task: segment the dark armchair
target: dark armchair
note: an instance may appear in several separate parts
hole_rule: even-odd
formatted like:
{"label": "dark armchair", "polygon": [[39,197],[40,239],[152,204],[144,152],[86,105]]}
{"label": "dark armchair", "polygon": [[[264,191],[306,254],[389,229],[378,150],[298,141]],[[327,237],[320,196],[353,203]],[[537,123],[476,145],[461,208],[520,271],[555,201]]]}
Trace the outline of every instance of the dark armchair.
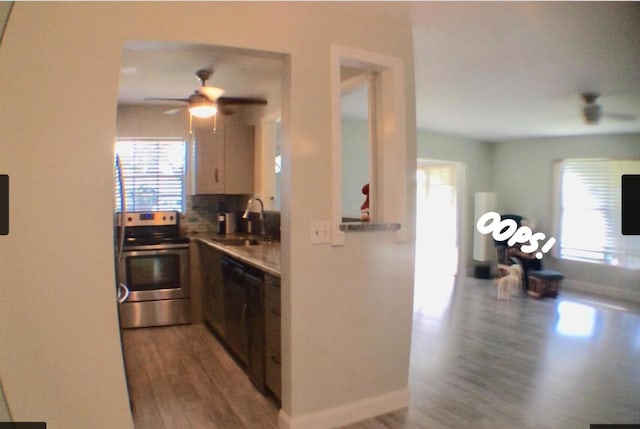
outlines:
{"label": "dark armchair", "polygon": [[[537,298],[547,296],[556,297],[561,283],[564,277],[562,273],[555,271],[543,269],[542,260],[538,259],[532,254],[525,254],[520,249],[520,245],[516,245],[512,247],[508,246],[507,240],[501,241],[494,240],[498,259],[498,264],[510,265],[517,264],[521,265],[523,274],[523,286],[525,291],[530,295]],[[510,219],[514,220],[519,228],[525,218],[523,216],[511,214],[501,215],[501,219]],[[507,274],[499,269],[500,276]]]}

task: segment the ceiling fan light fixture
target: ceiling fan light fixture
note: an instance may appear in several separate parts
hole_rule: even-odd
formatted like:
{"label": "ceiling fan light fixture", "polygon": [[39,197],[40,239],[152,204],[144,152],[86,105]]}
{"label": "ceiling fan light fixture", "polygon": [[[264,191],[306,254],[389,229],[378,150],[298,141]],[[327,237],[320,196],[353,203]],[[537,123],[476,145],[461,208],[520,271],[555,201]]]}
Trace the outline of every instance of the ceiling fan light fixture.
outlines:
{"label": "ceiling fan light fixture", "polygon": [[217,104],[206,96],[197,92],[188,98],[188,109],[190,114],[189,119],[189,134],[193,134],[193,117],[202,118],[204,119],[213,117],[213,131],[216,132]]}
{"label": "ceiling fan light fixture", "polygon": [[193,94],[189,99],[189,111],[191,115],[200,118],[209,118],[217,114],[217,107],[215,103],[206,97],[200,94]]}
{"label": "ceiling fan light fixture", "polygon": [[191,115],[199,118],[209,118],[215,116],[217,112],[217,107],[213,104],[202,104],[198,105],[192,105],[188,108]]}

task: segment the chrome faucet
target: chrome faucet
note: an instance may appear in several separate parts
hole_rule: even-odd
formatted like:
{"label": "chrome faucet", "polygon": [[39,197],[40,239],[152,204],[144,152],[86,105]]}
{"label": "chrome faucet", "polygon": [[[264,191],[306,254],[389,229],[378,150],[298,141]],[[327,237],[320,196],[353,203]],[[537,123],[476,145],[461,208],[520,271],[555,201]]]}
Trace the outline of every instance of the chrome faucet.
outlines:
{"label": "chrome faucet", "polygon": [[249,213],[252,202],[257,201],[260,203],[260,207],[259,218],[261,225],[261,230],[260,234],[262,237],[266,237],[266,234],[264,218],[264,206],[263,201],[257,197],[253,197],[248,200],[246,208],[242,217],[244,219],[249,219]]}

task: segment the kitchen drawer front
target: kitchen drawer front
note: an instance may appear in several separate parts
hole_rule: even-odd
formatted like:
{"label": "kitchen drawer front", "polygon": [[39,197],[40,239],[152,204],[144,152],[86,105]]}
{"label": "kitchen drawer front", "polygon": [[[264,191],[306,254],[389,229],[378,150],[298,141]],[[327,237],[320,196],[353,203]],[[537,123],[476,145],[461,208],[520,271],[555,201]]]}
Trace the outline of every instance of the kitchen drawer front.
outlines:
{"label": "kitchen drawer front", "polygon": [[266,347],[265,378],[265,383],[269,390],[279,399],[281,398],[281,355],[279,350],[277,351],[268,346]]}
{"label": "kitchen drawer front", "polygon": [[277,303],[278,307],[280,304],[280,298],[281,294],[280,283],[280,278],[267,274],[265,274],[265,280],[264,278],[265,286],[265,297],[272,300]]}

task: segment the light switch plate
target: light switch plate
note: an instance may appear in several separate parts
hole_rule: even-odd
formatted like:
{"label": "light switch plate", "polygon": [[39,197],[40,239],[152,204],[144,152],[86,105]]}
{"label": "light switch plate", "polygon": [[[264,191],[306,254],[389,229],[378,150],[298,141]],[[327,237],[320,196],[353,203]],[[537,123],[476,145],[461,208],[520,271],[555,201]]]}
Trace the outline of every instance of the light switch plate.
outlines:
{"label": "light switch plate", "polygon": [[330,243],[330,225],[329,221],[323,221],[311,221],[311,232],[310,240],[312,244],[323,244]]}

